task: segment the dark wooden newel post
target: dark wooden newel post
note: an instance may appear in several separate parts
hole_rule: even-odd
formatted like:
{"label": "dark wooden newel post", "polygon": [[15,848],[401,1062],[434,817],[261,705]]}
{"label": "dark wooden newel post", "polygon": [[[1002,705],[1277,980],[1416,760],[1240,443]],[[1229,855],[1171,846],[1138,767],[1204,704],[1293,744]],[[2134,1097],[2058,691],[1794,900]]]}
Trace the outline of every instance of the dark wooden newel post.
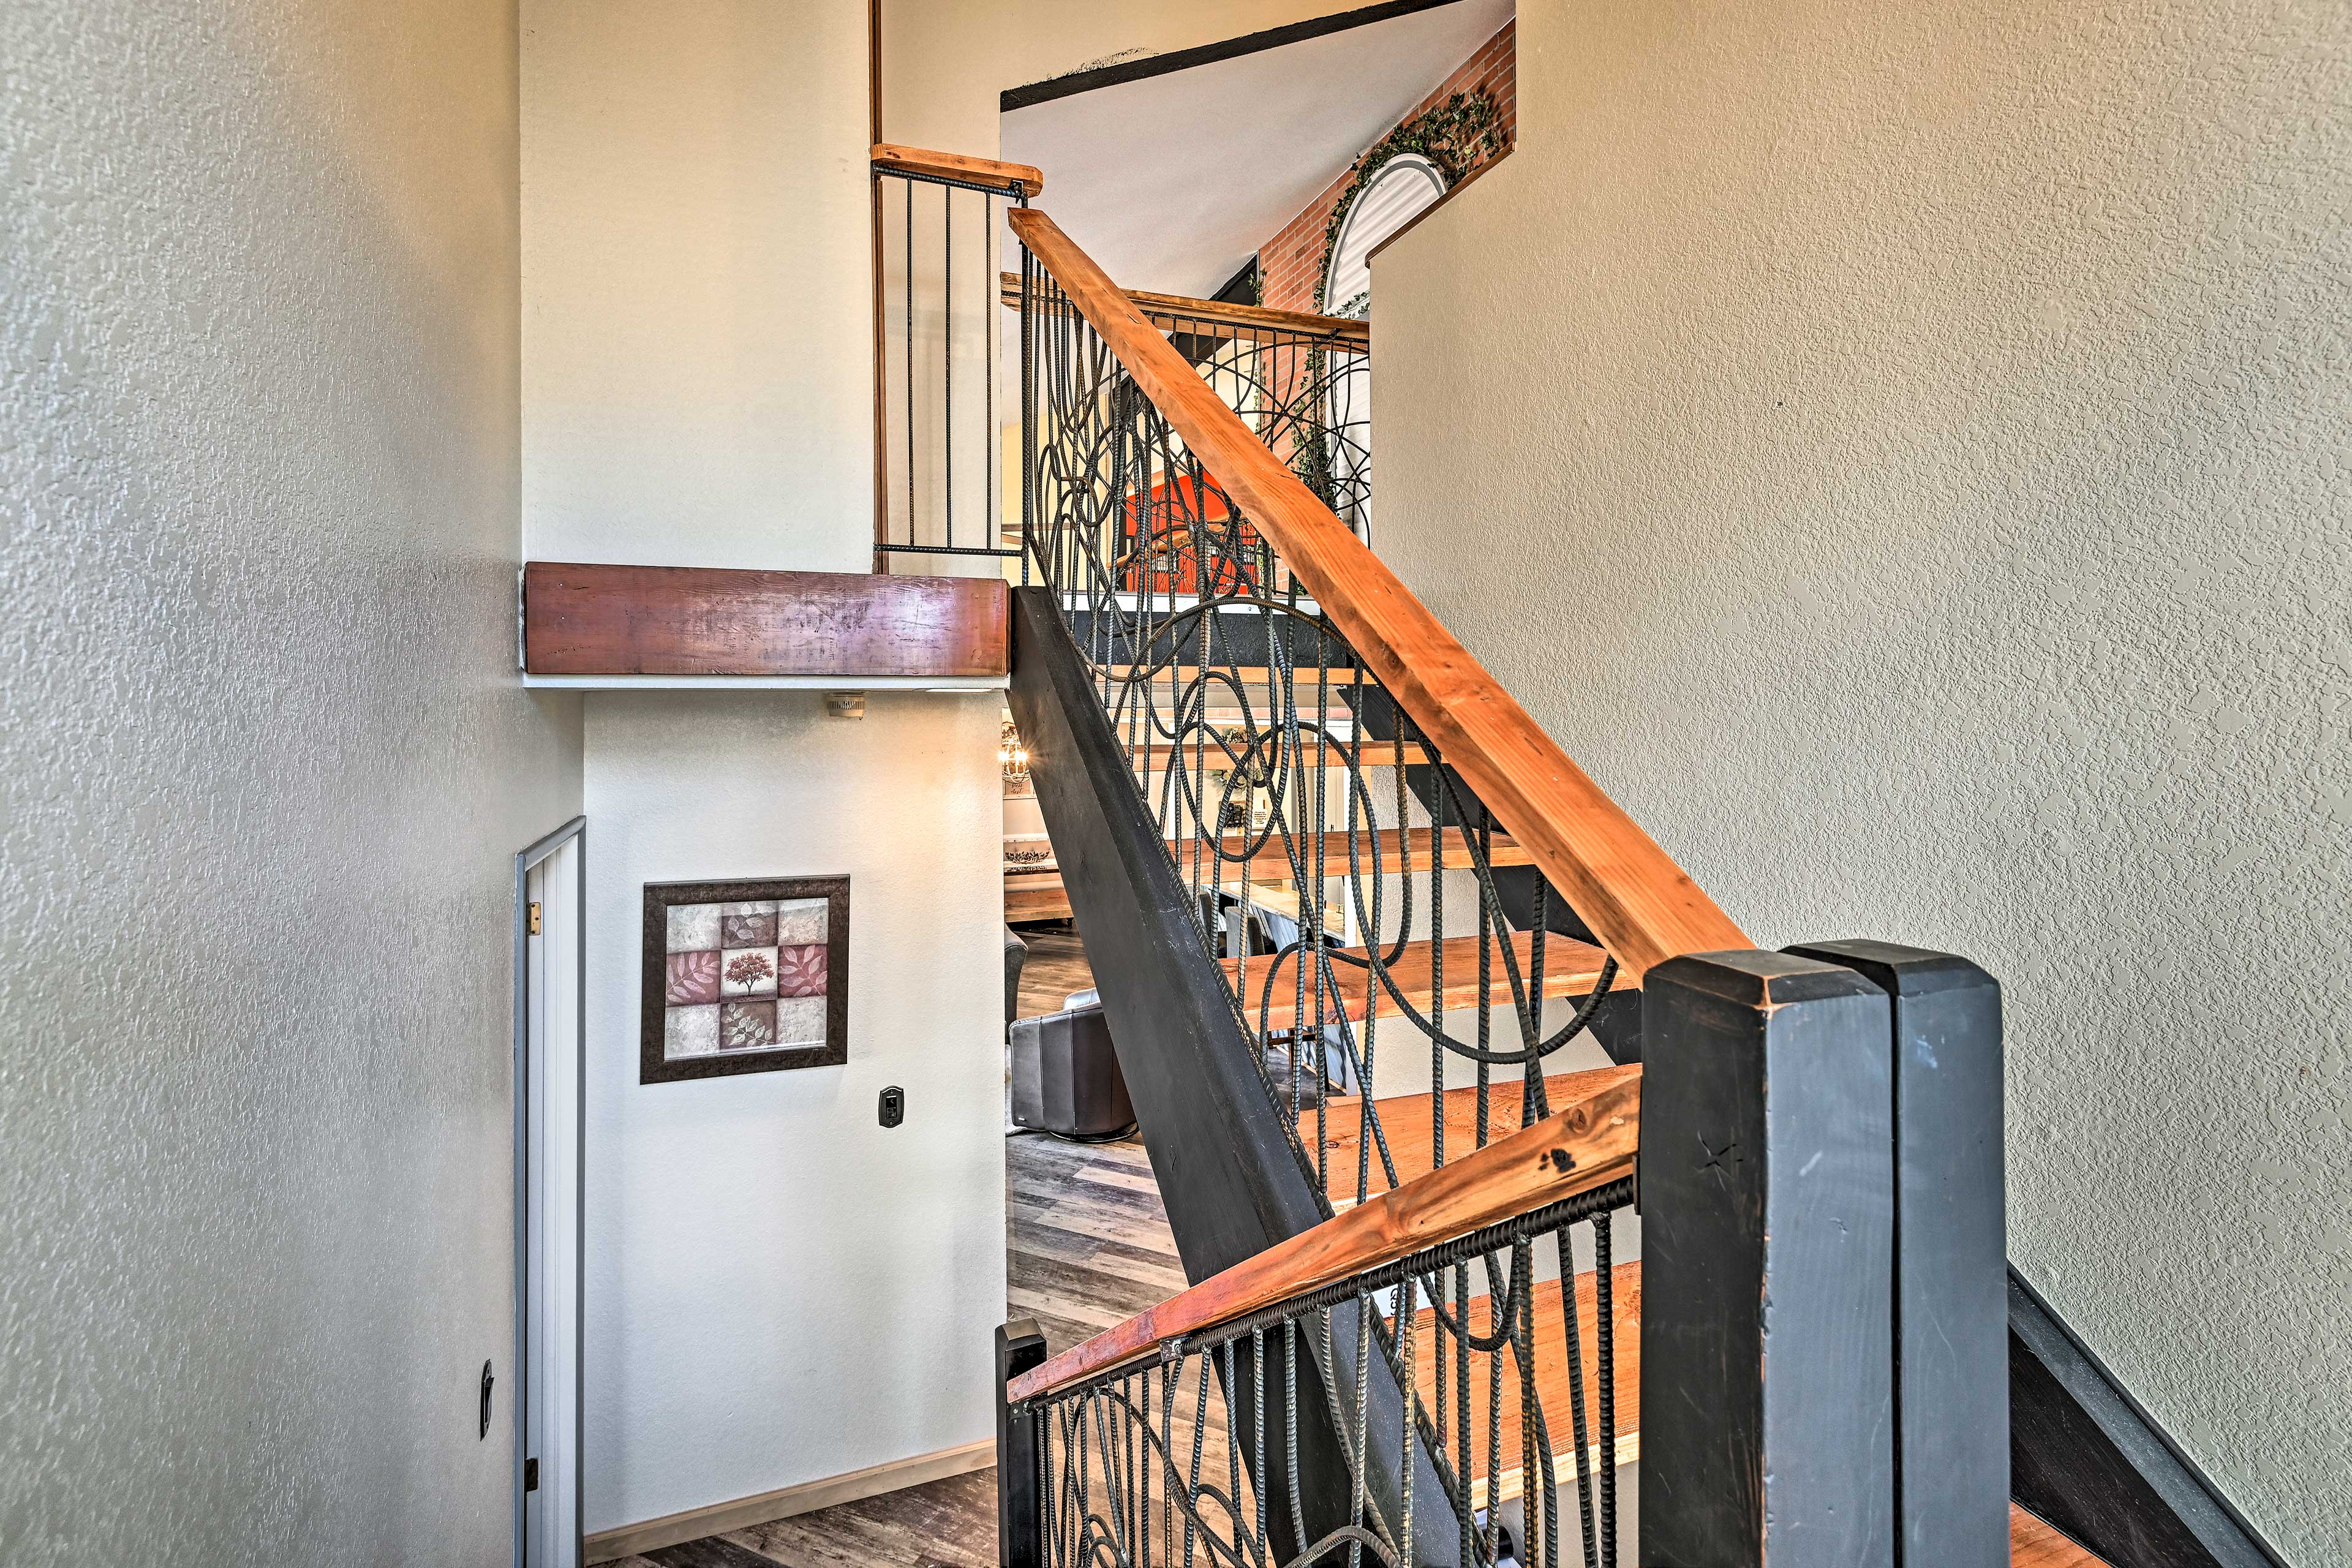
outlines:
{"label": "dark wooden newel post", "polygon": [[1995,979],[1964,958],[1879,942],[1853,941],[1792,947],[1790,952],[1850,968],[1890,999],[1897,1162],[1895,1298],[1899,1561],[1909,1568],[2004,1568],[2010,1560],[2010,1454],[2000,994]]}
{"label": "dark wooden newel post", "polygon": [[1678,958],[1651,969],[1644,981],[1643,1121],[1638,1194],[1643,1221],[1641,1562],[1658,1568],[1892,1568],[1895,1547],[1892,1292],[1894,1160],[1888,995],[1853,970],[1790,954],[1748,951]]}
{"label": "dark wooden newel post", "polygon": [[1034,1320],[1022,1319],[1001,1326],[994,1331],[999,1560],[1002,1568],[1041,1568],[1044,1559],[1038,1475],[1038,1447],[1043,1436],[1035,1415],[1013,1413],[1005,1395],[1008,1384],[1047,1360],[1046,1342]]}

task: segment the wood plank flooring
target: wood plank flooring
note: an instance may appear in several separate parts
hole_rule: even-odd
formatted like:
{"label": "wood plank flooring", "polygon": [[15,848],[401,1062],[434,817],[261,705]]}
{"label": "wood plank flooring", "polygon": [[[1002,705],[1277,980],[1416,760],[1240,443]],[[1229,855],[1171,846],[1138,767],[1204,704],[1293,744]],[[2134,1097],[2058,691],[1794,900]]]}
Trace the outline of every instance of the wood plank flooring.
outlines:
{"label": "wood plank flooring", "polygon": [[1017,993],[1016,1017],[1042,1016],[1060,1011],[1068,994],[1092,987],[1094,981],[1082,942],[1074,931],[1044,930],[1019,932],[1028,948]]}
{"label": "wood plank flooring", "polygon": [[1143,1146],[1139,1141],[1080,1146],[1037,1135],[1007,1140],[1008,1311],[1036,1319],[1052,1352],[1059,1352],[1184,1289],[1187,1284]]}
{"label": "wood plank flooring", "polygon": [[872,1568],[877,1564],[903,1564],[909,1568],[996,1568],[995,1472],[991,1468],[620,1560],[620,1568]]}

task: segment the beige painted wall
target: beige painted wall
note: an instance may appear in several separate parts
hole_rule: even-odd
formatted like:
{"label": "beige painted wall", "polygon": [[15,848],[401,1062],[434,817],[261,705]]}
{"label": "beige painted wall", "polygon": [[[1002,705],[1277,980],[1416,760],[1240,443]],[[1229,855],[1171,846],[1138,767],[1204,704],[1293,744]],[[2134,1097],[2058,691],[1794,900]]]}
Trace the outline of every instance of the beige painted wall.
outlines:
{"label": "beige painted wall", "polygon": [[[988,697],[877,691],[861,721],[829,718],[818,692],[599,693],[588,698],[586,808],[590,816],[587,1528],[592,1532],[979,1441],[992,1434],[992,1332],[1005,1314],[998,704]],[[645,882],[841,874],[851,878],[849,1060],[844,1066],[651,1086],[637,1084],[639,910]],[[877,1093],[893,1083],[907,1090],[907,1121],[893,1131],[877,1124]]]}
{"label": "beige painted wall", "polygon": [[2352,1058],[2343,914],[2352,877],[2352,513],[2347,214],[2352,200],[2352,14],[2331,3],[2138,0],[2103,8],[1603,1],[1522,11],[1520,150],[1377,263],[1382,552],[1549,729],[1762,943],[1870,933],[1971,954],[2008,986],[2011,1256],[2293,1563],[2352,1559]]}
{"label": "beige painted wall", "polygon": [[[26,0],[0,8],[0,1561],[23,1567],[123,1563],[504,1564],[511,1555],[511,858],[580,806],[578,702],[524,694],[512,668],[518,514],[516,33],[512,9],[442,0],[329,5],[311,0]],[[501,1380],[488,1440],[476,1435],[477,1382],[488,1358]]]}
{"label": "beige painted wall", "polygon": [[[814,692],[594,693],[587,699],[585,792],[593,847],[590,860],[585,1511],[591,1533],[974,1442],[992,1432],[991,1331],[1004,1314],[1000,820],[996,702],[990,698],[874,692],[865,721],[829,720]],[[524,520],[529,550],[541,558],[861,572],[873,539],[866,7],[857,0],[785,5],[768,0],[524,0],[522,67]],[[645,882],[847,873],[853,883],[847,1065],[652,1087],[637,1083],[639,915]],[[876,1096],[888,1083],[908,1090],[905,1126],[878,1128]]]}
{"label": "beige painted wall", "polygon": [[526,548],[531,559],[866,571],[872,540],[872,304],[868,204],[866,6],[854,0],[782,5],[761,0],[523,0],[523,479]]}

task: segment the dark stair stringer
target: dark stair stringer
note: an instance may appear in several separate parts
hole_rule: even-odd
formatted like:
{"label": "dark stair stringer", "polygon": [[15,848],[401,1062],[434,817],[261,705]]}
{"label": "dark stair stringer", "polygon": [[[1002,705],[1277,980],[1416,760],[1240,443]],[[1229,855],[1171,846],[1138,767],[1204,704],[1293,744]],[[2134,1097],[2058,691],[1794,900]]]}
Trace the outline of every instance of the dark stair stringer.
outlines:
{"label": "dark stair stringer", "polygon": [[2011,1426],[2011,1491],[2013,1500],[2117,1568],[2282,1568],[2282,1560],[2011,1267],[2007,1274]]}
{"label": "dark stair stringer", "polygon": [[[1032,586],[1013,592],[1012,712],[1028,748],[1031,777],[1106,1013],[1150,1160],[1188,1279],[1197,1283],[1321,1222],[1310,1175],[1252,1058],[1253,1043],[1232,1010],[1217,963],[1202,946],[1191,902],[1049,590]],[[1351,1413],[1360,1344],[1351,1310],[1333,1310],[1331,1365],[1324,1365],[1319,1345],[1298,1362],[1297,1425],[1305,1539],[1311,1543],[1346,1521],[1347,1443],[1336,1415]],[[1375,1352],[1369,1372],[1369,1498],[1393,1534],[1402,1512],[1398,1486],[1402,1397],[1387,1358]],[[1270,1340],[1265,1371],[1268,1531],[1279,1559],[1293,1555],[1297,1535],[1282,1462],[1282,1366]],[[1458,1526],[1450,1508],[1416,1506],[1413,1559],[1433,1568],[1461,1563]],[[1246,1345],[1239,1353],[1233,1406],[1247,1429],[1254,1381]],[[1423,1500],[1444,1497],[1427,1452],[1416,1444],[1413,1487]]]}

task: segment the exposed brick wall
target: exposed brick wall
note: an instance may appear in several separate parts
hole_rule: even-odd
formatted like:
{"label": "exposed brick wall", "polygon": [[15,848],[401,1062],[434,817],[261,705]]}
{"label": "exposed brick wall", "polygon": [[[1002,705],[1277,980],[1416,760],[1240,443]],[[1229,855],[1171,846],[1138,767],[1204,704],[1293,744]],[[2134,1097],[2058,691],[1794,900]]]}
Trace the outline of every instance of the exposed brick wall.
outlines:
{"label": "exposed brick wall", "polygon": [[[1270,307],[1312,311],[1323,261],[1324,235],[1331,215],[1353,176],[1353,164],[1261,247],[1259,256],[1262,276],[1261,302]],[[1496,104],[1505,147],[1516,141],[1516,22],[1507,23],[1437,88],[1396,121],[1400,124],[1439,104],[1454,93],[1483,89]]]}

